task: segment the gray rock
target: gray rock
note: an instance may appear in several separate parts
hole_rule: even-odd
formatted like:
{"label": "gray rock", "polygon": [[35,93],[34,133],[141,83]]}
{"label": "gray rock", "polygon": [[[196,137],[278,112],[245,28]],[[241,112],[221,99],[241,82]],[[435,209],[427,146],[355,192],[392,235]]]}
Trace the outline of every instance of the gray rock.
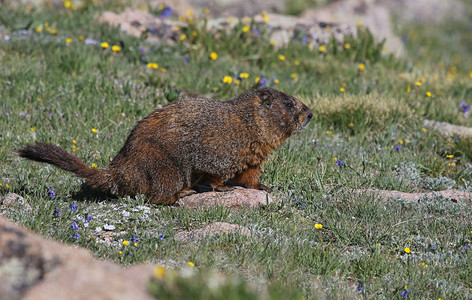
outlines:
{"label": "gray rock", "polygon": [[176,203],[181,207],[204,208],[217,206],[230,207],[255,207],[264,206],[273,203],[273,198],[268,192],[252,189],[248,189],[237,187],[232,190],[225,192],[209,192],[194,194],[182,198]]}
{"label": "gray rock", "polygon": [[467,127],[463,126],[455,125],[445,122],[441,122],[430,120],[425,120],[424,119],[423,124],[424,127],[436,130],[442,134],[446,136],[452,136],[456,135],[464,137],[472,137],[472,128]]}
{"label": "gray rock", "polygon": [[2,209],[7,209],[26,210],[31,211],[32,209],[31,207],[25,199],[21,196],[17,194],[13,193],[9,193],[4,196],[0,198],[0,204],[2,207]]}
{"label": "gray rock", "polygon": [[210,224],[209,224],[202,228],[189,231],[182,231],[176,234],[174,237],[175,240],[180,242],[197,241],[205,237],[210,236],[214,236],[219,234],[222,235],[230,233],[233,234],[239,234],[247,236],[251,236],[251,231],[247,228],[241,225],[233,224],[222,222],[215,222]]}

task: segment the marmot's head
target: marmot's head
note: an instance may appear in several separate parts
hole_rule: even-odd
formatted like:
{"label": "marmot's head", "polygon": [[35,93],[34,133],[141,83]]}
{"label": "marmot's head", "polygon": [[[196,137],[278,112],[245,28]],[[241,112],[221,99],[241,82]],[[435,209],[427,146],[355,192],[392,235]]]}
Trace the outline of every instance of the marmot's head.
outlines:
{"label": "marmot's head", "polygon": [[313,116],[312,111],[298,99],[282,92],[271,88],[261,88],[253,91],[258,97],[257,105],[259,106],[258,111],[260,129],[265,132],[270,132],[275,133],[283,139],[287,138],[295,132],[298,132],[307,126]]}

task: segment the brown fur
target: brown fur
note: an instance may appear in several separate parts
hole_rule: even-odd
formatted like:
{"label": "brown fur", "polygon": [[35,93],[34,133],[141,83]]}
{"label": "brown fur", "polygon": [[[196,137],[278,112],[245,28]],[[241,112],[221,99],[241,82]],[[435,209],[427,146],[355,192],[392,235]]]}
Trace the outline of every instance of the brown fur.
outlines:
{"label": "brown fur", "polygon": [[270,190],[258,181],[262,166],[270,153],[281,145],[284,140],[307,125],[313,115],[309,108],[295,98],[279,91],[269,88],[262,88],[244,93],[226,102],[202,98],[192,98],[179,100],[155,111],[138,123],[128,137],[123,147],[106,169],[93,169],[88,167],[72,154],[52,144],[38,143],[17,150],[20,156],[33,160],[52,164],[86,179],[88,185],[99,190],[117,195],[134,195],[140,193],[145,194],[150,202],[172,204],[179,198],[192,192],[191,188],[208,180],[212,188],[222,191],[230,188],[223,183],[230,180],[249,188]]}

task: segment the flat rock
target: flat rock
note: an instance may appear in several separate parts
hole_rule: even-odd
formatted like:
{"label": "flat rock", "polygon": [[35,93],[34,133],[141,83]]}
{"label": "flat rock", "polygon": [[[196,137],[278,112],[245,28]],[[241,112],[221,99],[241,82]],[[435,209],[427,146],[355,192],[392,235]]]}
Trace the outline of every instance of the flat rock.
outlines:
{"label": "flat rock", "polygon": [[21,196],[17,194],[13,193],[8,193],[4,196],[0,198],[0,210],[3,209],[15,209],[19,210],[19,209],[23,210],[27,210],[31,211],[32,209],[31,207],[25,199]]}
{"label": "flat rock", "polygon": [[153,273],[153,265],[138,265],[128,268],[124,268],[116,264],[95,259],[87,250],[64,245],[57,242],[40,237],[1,217],[0,218],[0,299],[123,299],[154,299],[147,293],[147,284]]}
{"label": "flat rock", "polygon": [[357,190],[357,193],[361,194],[366,193],[372,193],[377,194],[382,197],[393,198],[402,198],[406,200],[414,200],[419,199],[425,197],[432,198],[436,195],[440,195],[446,198],[449,198],[454,201],[463,200],[471,201],[472,197],[472,193],[463,191],[455,190],[447,190],[430,192],[418,193],[410,193],[395,191],[381,190],[366,189],[362,190]]}
{"label": "flat rock", "polygon": [[274,201],[271,195],[265,191],[236,187],[232,190],[224,192],[209,192],[193,194],[182,198],[176,203],[181,207],[206,208],[217,206],[228,207],[256,207],[265,206],[272,203]]}
{"label": "flat rock", "polygon": [[251,235],[251,231],[247,228],[243,226],[235,224],[232,224],[224,222],[215,222],[210,224],[209,224],[202,228],[189,231],[182,231],[176,234],[174,237],[175,240],[180,242],[193,241],[197,241],[203,238],[208,236],[212,236],[220,234],[226,234],[230,233],[234,234],[238,233],[247,236]]}
{"label": "flat rock", "polygon": [[472,137],[472,128],[467,127],[463,126],[455,125],[445,122],[441,122],[429,120],[425,120],[424,119],[423,124],[424,127],[436,130],[442,134],[446,136],[452,136],[456,135],[464,137]]}

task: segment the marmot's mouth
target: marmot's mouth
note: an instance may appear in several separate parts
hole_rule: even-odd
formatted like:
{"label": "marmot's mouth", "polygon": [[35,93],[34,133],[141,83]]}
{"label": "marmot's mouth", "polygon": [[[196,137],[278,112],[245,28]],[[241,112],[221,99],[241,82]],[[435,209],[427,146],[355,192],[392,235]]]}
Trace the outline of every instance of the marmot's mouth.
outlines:
{"label": "marmot's mouth", "polygon": [[310,122],[313,116],[314,115],[310,112],[305,118],[303,122],[296,130],[298,132],[302,131]]}

